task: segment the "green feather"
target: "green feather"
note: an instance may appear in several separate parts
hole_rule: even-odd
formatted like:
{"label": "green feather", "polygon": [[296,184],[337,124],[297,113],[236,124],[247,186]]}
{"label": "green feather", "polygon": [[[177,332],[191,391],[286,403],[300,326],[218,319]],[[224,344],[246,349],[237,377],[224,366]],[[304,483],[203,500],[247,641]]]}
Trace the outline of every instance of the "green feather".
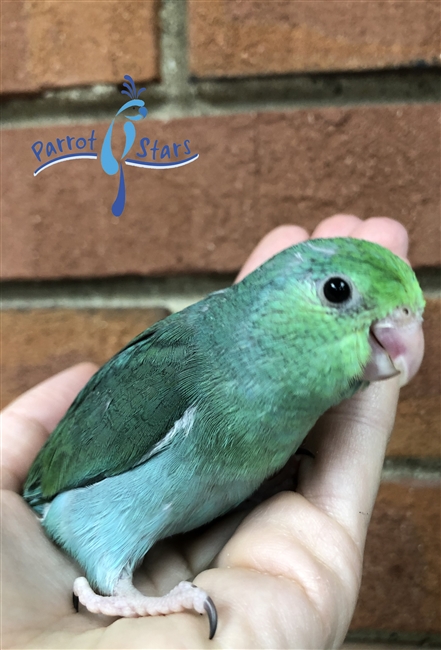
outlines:
{"label": "green feather", "polygon": [[61,491],[90,484],[105,477],[121,473],[135,466],[161,439],[177,419],[181,417],[188,406],[186,399],[176,382],[176,368],[188,366],[188,356],[192,357],[191,367],[196,371],[198,355],[192,348],[190,328],[185,326],[185,316],[170,316],[166,323],[161,321],[138,336],[99,370],[79,394],[58,426],[54,435],[50,436],[33,465],[26,481],[25,494],[33,505],[50,499]]}
{"label": "green feather", "polygon": [[[197,418],[204,435],[188,441],[189,451],[195,457],[195,472],[203,463],[222,470],[224,481],[255,476],[262,479],[281,466],[300,443],[308,430],[326,409],[351,395],[361,384],[360,378],[370,353],[368,338],[370,325],[404,304],[417,314],[425,308],[422,294],[411,268],[387,250],[372,243],[351,239],[317,239],[294,246],[271,259],[239,283],[163,320],[138,336],[99,370],[80,393],[39,454],[25,483],[24,496],[35,507],[50,500],[58,493],[128,471],[142,462],[148,462],[149,454],[164,451],[160,444],[173,426],[191,406],[197,406]],[[355,288],[354,300],[338,308],[324,303],[320,293],[320,283],[329,276],[349,277]]]}

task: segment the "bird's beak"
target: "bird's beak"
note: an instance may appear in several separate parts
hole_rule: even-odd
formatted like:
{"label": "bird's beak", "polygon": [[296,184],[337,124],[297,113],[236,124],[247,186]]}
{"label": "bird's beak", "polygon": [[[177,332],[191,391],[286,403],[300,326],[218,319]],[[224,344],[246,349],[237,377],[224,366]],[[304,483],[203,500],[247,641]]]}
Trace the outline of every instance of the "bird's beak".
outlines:
{"label": "bird's beak", "polygon": [[416,373],[421,365],[424,349],[424,341],[422,327],[422,315],[413,313],[408,308],[398,308],[386,318],[374,322],[371,326],[369,334],[369,341],[371,348],[371,356],[361,379],[368,381],[380,381],[400,374],[400,386],[405,385]]}

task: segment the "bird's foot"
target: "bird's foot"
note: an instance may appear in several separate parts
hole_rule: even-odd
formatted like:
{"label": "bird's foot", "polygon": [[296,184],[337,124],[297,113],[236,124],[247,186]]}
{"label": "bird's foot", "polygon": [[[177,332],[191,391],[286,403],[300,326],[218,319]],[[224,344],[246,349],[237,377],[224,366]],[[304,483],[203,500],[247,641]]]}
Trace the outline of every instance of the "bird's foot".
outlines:
{"label": "bird's foot", "polygon": [[207,613],[210,626],[210,640],[214,636],[217,625],[217,613],[214,603],[205,591],[186,581],[181,582],[167,594],[161,597],[148,597],[139,592],[129,581],[121,580],[116,587],[114,595],[110,596],[100,596],[93,591],[85,577],[75,579],[73,590],[74,595],[90,612],[104,614],[109,616],[132,617],[163,615],[186,610],[193,610],[201,614]]}

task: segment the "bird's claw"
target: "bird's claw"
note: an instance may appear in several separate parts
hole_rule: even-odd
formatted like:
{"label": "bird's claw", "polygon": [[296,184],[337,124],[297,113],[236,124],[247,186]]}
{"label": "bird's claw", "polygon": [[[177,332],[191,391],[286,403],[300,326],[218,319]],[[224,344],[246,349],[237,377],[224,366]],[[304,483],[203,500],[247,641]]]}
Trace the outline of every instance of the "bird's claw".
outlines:
{"label": "bird's claw", "polygon": [[79,609],[79,599],[77,595],[73,592],[72,594],[72,598],[73,606],[77,613],[78,613]]}
{"label": "bird's claw", "polygon": [[218,619],[217,611],[213,601],[209,596],[204,603],[204,608],[207,614],[209,621],[209,625],[210,629],[209,634],[209,639],[212,640],[216,632],[217,627]]}
{"label": "bird's claw", "polygon": [[304,447],[299,447],[295,453],[295,455],[304,455],[312,458],[315,459],[315,454],[306,448]]}

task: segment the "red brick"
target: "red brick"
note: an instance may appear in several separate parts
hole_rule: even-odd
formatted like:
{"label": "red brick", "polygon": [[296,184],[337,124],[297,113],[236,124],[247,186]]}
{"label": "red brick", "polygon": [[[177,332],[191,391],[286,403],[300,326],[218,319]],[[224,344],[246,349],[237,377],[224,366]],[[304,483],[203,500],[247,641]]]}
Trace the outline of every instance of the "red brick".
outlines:
{"label": "red brick", "polygon": [[121,83],[125,74],[130,74],[134,79],[149,80],[159,77],[158,58],[158,0],[129,0],[125,2],[56,2],[48,0],[16,0],[2,2],[2,92],[24,92],[56,87],[85,85],[101,83]]}
{"label": "red brick", "polygon": [[441,325],[440,321],[441,311],[441,301],[433,299],[427,301],[424,319],[425,347],[425,354],[420,371],[410,384],[401,390],[400,398],[395,426],[387,452],[389,456],[441,457],[441,449]]}
{"label": "red brick", "polygon": [[381,486],[368,533],[361,591],[358,603],[351,626],[351,630],[368,629],[407,632],[439,633],[441,629],[440,620],[440,560],[441,556],[440,505],[440,481],[405,480],[401,482],[385,482]]}
{"label": "red brick", "polygon": [[297,72],[375,69],[422,64],[440,65],[439,33],[440,25],[440,4],[431,0],[407,1],[397,0],[364,2],[355,0],[326,2],[299,1],[211,0],[207,2],[188,0],[188,15],[190,51],[190,67],[193,74],[202,77],[232,76]]}
{"label": "red brick", "polygon": [[164,309],[95,309],[78,311],[65,309],[43,309],[24,311],[3,311],[2,316],[2,358],[1,362],[2,392],[1,397],[2,407],[26,390],[55,373],[81,361],[92,361],[101,365],[117,352],[133,337],[168,314]]}
{"label": "red brick", "polygon": [[[94,127],[98,139],[96,147],[98,151],[109,123],[16,129],[3,131],[3,275],[5,279],[80,277],[98,277],[131,274],[161,274],[235,272],[261,237],[272,228],[282,223],[297,223],[311,230],[320,220],[337,212],[349,212],[365,217],[385,214],[400,220],[409,230],[411,238],[411,259],[416,266],[440,264],[440,174],[439,105],[423,105],[341,108],[246,114],[173,120],[169,122],[147,120],[137,124],[137,141],[146,136],[162,145],[189,139],[192,153],[200,153],[199,160],[178,169],[157,171],[126,167],[127,206],[120,220],[111,215],[111,205],[117,192],[117,178],[104,174],[98,161],[82,160],[56,165],[33,177],[37,162],[30,148],[35,139],[46,141],[71,135],[88,137]],[[123,145],[120,123],[115,126],[115,152]]]}
{"label": "red brick", "polygon": [[28,43],[26,31],[26,19],[25,2],[21,0],[3,1],[0,6],[1,16],[1,47],[2,61],[1,92],[19,92],[23,89],[35,90],[36,86],[36,80],[31,77],[25,63],[28,59]]}

